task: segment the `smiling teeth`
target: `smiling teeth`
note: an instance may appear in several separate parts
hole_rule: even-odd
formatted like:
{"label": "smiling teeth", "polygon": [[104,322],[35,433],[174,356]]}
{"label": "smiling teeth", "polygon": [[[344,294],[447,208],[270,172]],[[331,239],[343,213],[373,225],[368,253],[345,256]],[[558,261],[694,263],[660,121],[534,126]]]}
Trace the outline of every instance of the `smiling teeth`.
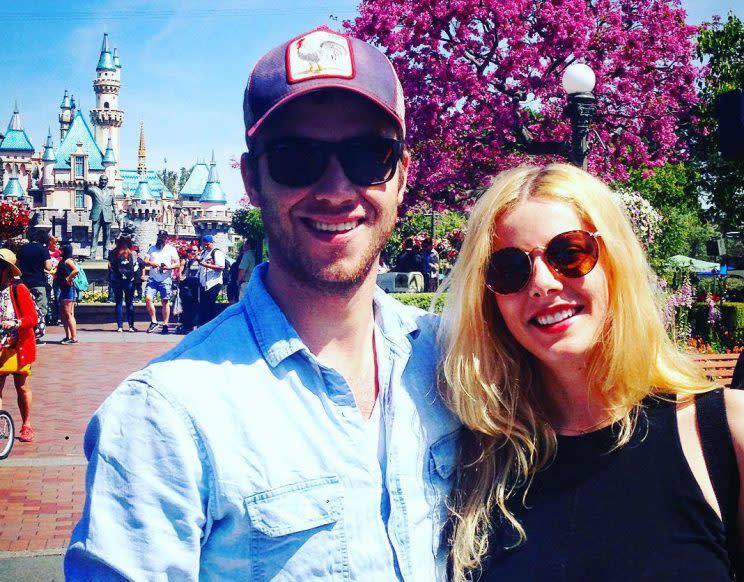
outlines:
{"label": "smiling teeth", "polygon": [[544,316],[536,317],[538,324],[543,325],[551,325],[567,319],[575,315],[576,311],[575,309],[565,309],[567,310],[560,311],[550,315]]}
{"label": "smiling teeth", "polygon": [[348,222],[331,224],[312,221],[312,226],[317,230],[334,232],[349,231],[357,226],[357,221]]}

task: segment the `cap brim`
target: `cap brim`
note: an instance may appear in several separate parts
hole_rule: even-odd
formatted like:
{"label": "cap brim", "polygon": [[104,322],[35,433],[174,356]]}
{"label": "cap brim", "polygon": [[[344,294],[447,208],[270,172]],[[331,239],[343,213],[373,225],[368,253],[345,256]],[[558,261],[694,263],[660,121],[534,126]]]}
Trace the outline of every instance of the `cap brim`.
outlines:
{"label": "cap brim", "polygon": [[389,115],[400,130],[405,136],[405,126],[395,110],[391,108],[375,94],[368,92],[356,87],[352,87],[346,84],[331,81],[320,85],[316,85],[300,90],[295,91],[286,95],[279,100],[246,130],[246,137],[252,138],[264,122],[279,108],[299,97],[307,95],[314,92],[332,89],[345,90],[361,96],[371,101]]}

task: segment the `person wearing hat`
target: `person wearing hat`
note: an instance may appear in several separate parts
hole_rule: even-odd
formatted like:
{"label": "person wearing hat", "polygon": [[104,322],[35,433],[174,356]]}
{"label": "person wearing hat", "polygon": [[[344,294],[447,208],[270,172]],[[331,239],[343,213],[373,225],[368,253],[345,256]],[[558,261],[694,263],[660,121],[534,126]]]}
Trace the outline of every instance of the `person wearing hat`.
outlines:
{"label": "person wearing hat", "polygon": [[38,322],[38,317],[34,300],[27,286],[18,280],[22,274],[16,263],[16,255],[7,248],[0,248],[0,408],[2,408],[2,394],[7,376],[12,373],[17,394],[18,405],[22,420],[22,424],[19,434],[19,441],[30,442],[34,440],[34,433],[31,422],[32,394],[29,379],[32,364],[36,357],[36,347],[34,329]]}
{"label": "person wearing hat", "polygon": [[400,304],[375,286],[379,255],[393,229],[406,184],[410,155],[404,144],[405,125],[402,89],[390,60],[371,45],[323,27],[286,42],[259,58],[245,90],[244,111],[248,151],[241,159],[243,179],[252,204],[261,209],[269,247],[269,262],[256,266],[243,299],[188,336],[177,347],[125,381],[97,412],[86,431],[87,497],[81,520],[72,534],[65,565],[66,580],[177,578],[181,580],[310,580],[431,581],[446,580],[444,531],[460,426],[438,397],[436,382],[436,316]]}
{"label": "person wearing hat", "polygon": [[203,325],[213,319],[215,315],[215,306],[217,298],[222,288],[223,278],[223,272],[226,267],[225,254],[219,249],[215,247],[213,236],[208,234],[202,237],[203,250],[199,260],[199,279],[201,288],[199,296],[199,325]]}
{"label": "person wearing hat", "polygon": [[162,333],[167,334],[170,312],[170,306],[169,302],[171,293],[174,269],[179,269],[180,261],[176,248],[167,243],[168,233],[164,230],[158,230],[156,243],[149,248],[143,260],[144,264],[149,267],[149,273],[145,288],[145,302],[147,311],[150,318],[150,323],[146,332],[151,333],[158,328],[157,317],[154,302],[156,297],[160,295],[162,323]]}

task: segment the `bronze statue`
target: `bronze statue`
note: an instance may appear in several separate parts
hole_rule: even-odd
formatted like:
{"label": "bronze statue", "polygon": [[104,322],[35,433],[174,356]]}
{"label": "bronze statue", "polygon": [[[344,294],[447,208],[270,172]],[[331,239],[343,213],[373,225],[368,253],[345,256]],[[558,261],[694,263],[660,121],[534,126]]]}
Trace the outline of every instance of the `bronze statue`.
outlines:
{"label": "bronze statue", "polygon": [[94,259],[97,254],[97,243],[100,231],[102,233],[103,253],[103,259],[107,259],[108,253],[108,242],[110,238],[111,224],[114,219],[119,223],[120,219],[119,210],[115,201],[112,188],[107,187],[108,179],[105,175],[101,175],[98,182],[98,186],[94,186],[92,182],[86,182],[85,189],[86,194],[92,197],[92,206],[90,214],[90,218],[92,225],[91,258]]}

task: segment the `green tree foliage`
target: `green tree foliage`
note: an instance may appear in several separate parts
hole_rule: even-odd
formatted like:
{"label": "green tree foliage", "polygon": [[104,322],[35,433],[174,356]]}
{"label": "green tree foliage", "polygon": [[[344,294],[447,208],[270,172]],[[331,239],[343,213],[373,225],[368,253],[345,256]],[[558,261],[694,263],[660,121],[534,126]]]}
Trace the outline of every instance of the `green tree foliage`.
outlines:
{"label": "green tree foliage", "polygon": [[232,220],[232,226],[236,233],[242,237],[255,242],[264,240],[264,227],[260,210],[256,208],[241,208],[234,212]]}
{"label": "green tree foliage", "polygon": [[649,259],[653,268],[658,271],[664,268],[665,260],[672,256],[679,255],[691,256],[707,260],[712,260],[716,258],[706,256],[706,242],[718,236],[718,230],[714,225],[702,221],[697,209],[681,207],[667,206],[661,211],[663,215],[662,231],[655,241],[649,248]]}
{"label": "green tree foliage", "polygon": [[707,64],[708,71],[700,87],[701,104],[700,109],[700,123],[702,131],[695,149],[699,167],[702,191],[706,194],[710,208],[706,211],[709,216],[722,223],[725,229],[740,228],[744,222],[744,164],[740,161],[728,161],[723,159],[718,152],[719,141],[714,97],[724,92],[744,86],[744,23],[731,12],[725,21],[718,19],[701,29],[698,40],[697,56]]}
{"label": "green tree foliage", "polygon": [[191,169],[188,169],[182,166],[179,171],[177,191],[180,192],[188,179],[191,173]]}
{"label": "green tree foliage", "polygon": [[697,192],[697,177],[694,170],[684,164],[667,164],[652,170],[642,169],[631,170],[629,178],[624,185],[631,190],[638,192],[658,210],[662,211],[668,207],[699,209],[699,204]]}
{"label": "green tree foliage", "polygon": [[[431,237],[431,228],[432,222],[431,211],[423,206],[419,206],[410,210],[398,219],[396,226],[385,248],[385,252],[389,258],[389,262],[394,263],[395,259],[402,249],[402,243],[406,238],[414,237],[420,233],[426,233]],[[444,239],[450,233],[458,229],[464,229],[467,222],[467,216],[464,212],[449,211],[435,212],[434,239]]]}
{"label": "green tree foliage", "polygon": [[161,172],[160,177],[163,182],[168,190],[176,195],[178,192],[177,186],[177,182],[178,174],[174,171],[165,169]]}

